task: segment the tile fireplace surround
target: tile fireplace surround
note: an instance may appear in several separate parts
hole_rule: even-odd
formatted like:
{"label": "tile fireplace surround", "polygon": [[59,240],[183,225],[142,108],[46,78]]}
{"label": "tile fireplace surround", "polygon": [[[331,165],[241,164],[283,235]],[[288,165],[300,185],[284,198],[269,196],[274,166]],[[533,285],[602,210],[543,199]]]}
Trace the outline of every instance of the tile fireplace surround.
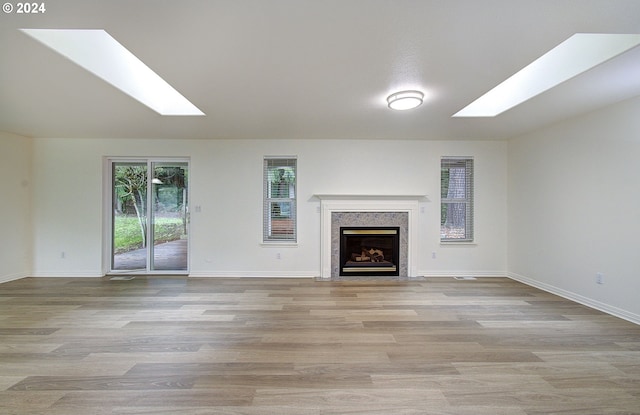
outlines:
{"label": "tile fireplace surround", "polygon": [[426,200],[426,195],[315,195],[321,202],[321,277],[328,279],[338,277],[339,273],[339,227],[344,226],[400,226],[400,277],[417,277],[418,236],[418,217],[420,200]]}

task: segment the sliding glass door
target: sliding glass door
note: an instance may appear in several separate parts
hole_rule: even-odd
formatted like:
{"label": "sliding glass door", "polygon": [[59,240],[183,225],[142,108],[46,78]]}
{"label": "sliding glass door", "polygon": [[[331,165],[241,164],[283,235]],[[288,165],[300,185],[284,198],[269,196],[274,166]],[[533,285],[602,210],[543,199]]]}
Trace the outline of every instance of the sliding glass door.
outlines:
{"label": "sliding glass door", "polygon": [[189,167],[187,160],[135,159],[114,159],[109,162],[111,176],[110,249],[110,273],[186,273],[188,269],[188,231],[189,227],[188,188]]}

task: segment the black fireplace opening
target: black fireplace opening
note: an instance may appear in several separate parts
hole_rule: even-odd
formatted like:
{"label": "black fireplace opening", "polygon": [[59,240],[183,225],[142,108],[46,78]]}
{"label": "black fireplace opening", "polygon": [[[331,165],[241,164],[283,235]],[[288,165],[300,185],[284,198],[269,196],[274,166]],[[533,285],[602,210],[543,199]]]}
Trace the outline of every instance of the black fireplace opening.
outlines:
{"label": "black fireplace opening", "polygon": [[339,276],[399,276],[399,245],[400,227],[340,227],[340,259]]}

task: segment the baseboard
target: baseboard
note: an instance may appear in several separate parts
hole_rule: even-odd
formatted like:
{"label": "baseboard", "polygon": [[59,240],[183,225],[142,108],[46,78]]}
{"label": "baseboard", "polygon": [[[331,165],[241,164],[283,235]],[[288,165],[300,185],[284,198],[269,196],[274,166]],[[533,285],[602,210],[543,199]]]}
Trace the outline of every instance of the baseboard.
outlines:
{"label": "baseboard", "polygon": [[84,271],[86,272],[78,271],[72,272],[36,272],[31,275],[32,277],[43,278],[100,278],[104,276],[104,273],[97,273],[94,271]]}
{"label": "baseboard", "polygon": [[203,278],[221,278],[228,277],[235,278],[240,277],[263,278],[314,278],[318,276],[319,272],[293,272],[271,271],[198,271],[194,272],[190,272],[188,277]]}
{"label": "baseboard", "polygon": [[418,275],[426,277],[506,277],[507,275],[506,271],[483,271],[461,270],[455,270],[451,271],[447,270],[444,271],[440,270],[431,270],[427,271],[419,271]]}
{"label": "baseboard", "polygon": [[586,306],[633,323],[640,325],[640,315],[603,303],[557,287],[544,283],[535,280],[512,272],[509,272],[507,276],[512,279],[528,285],[570,300]]}
{"label": "baseboard", "polygon": [[12,274],[1,276],[0,277],[0,283],[1,283],[18,280],[24,278],[28,277],[29,275],[21,273],[15,273],[17,274]]}

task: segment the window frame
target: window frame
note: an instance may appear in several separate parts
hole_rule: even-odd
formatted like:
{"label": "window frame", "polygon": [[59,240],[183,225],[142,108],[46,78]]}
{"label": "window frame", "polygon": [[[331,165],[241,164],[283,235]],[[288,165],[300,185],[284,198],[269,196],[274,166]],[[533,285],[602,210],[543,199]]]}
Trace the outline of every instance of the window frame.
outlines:
{"label": "window frame", "polygon": [[[440,192],[441,200],[440,204],[441,208],[440,223],[440,243],[473,243],[475,239],[474,208],[474,158],[469,156],[442,156],[440,166]],[[446,206],[451,204],[464,205],[464,233],[462,237],[447,237],[444,231],[445,227],[445,211],[448,212],[450,208]],[[445,183],[444,170],[454,168],[464,168],[464,196],[448,197],[442,194],[445,190]],[[449,187],[447,184],[447,195]]]}
{"label": "window frame", "polygon": [[[263,220],[262,241],[267,244],[278,243],[297,243],[297,183],[298,179],[297,162],[297,156],[265,156],[263,159]],[[293,182],[283,182],[286,186],[286,197],[273,197],[273,183],[270,179],[270,169],[274,168],[293,169]],[[279,212],[287,211],[286,215],[277,219],[283,219],[291,221],[285,230],[290,232],[279,234],[274,234],[274,228],[273,224],[274,204],[278,204]]]}

